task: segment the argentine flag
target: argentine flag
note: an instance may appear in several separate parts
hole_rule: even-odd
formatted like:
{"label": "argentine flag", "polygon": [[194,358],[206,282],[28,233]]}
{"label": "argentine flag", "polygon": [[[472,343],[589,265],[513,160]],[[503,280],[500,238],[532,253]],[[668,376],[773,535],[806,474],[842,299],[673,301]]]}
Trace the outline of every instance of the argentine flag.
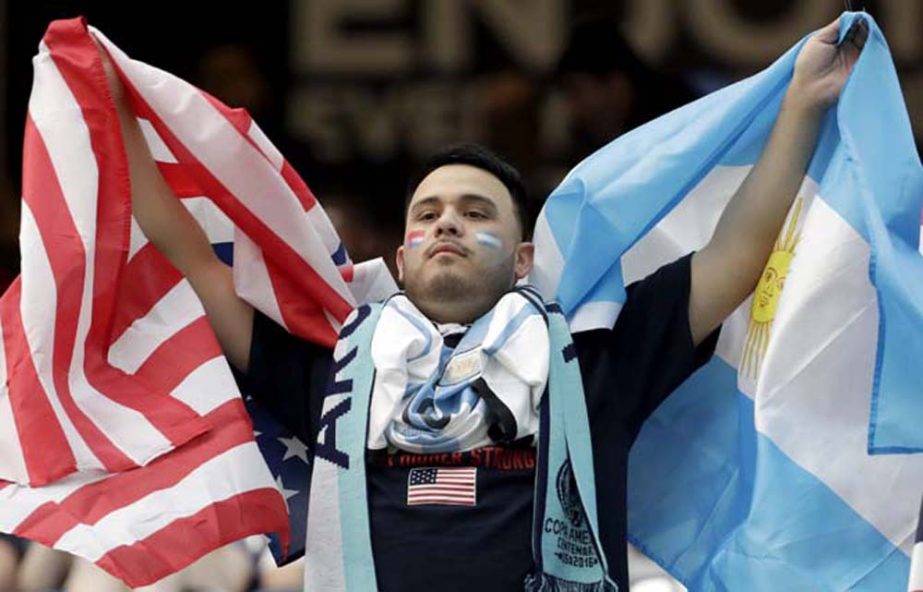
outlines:
{"label": "argentine flag", "polygon": [[[867,19],[870,36],[837,105],[828,112],[810,167],[754,294],[725,322],[715,358],[674,393],[646,423],[632,451],[629,479],[629,529],[631,541],[693,590],[905,590],[923,477],[923,261],[919,248],[923,174],[887,43],[872,18],[863,13],[845,13],[839,30],[845,33],[857,18]],[[549,198],[536,227],[536,272],[531,279],[545,295],[555,295],[569,314],[573,331],[611,325],[625,297],[624,285],[709,241],[721,211],[761,154],[783,99],[804,39],[765,71],[669,114],[616,140],[576,167]]]}

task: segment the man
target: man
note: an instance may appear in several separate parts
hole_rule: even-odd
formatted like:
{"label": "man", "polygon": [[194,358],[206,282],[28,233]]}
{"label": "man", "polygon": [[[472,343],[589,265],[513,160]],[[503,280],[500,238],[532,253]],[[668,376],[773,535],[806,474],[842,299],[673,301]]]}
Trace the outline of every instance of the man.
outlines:
{"label": "man", "polygon": [[[625,477],[628,451],[643,421],[668,394],[711,355],[720,322],[751,293],[803,178],[825,110],[835,102],[864,41],[861,28],[838,47],[838,23],[830,24],[805,44],[773,132],[762,156],[724,212],[712,239],[700,252],[682,258],[629,288],[629,296],[614,328],[574,335],[589,418],[600,543],[609,565],[609,579],[627,590],[625,551]],[[545,375],[509,380],[508,389],[522,391],[522,405],[514,412],[495,403],[507,395],[502,388],[464,387],[464,404],[440,408],[441,401],[413,396],[372,400],[367,461],[366,495],[377,584],[382,590],[517,590],[534,570],[531,548],[536,436],[541,436],[538,417],[547,376],[547,353],[530,356],[525,348],[509,365],[509,373],[520,378],[545,362]],[[408,200],[405,244],[397,249],[397,265],[406,296],[399,296],[410,326],[422,325],[421,334],[437,334],[440,361],[454,354],[468,327],[490,314],[532,267],[533,251],[522,216],[525,193],[515,169],[482,148],[467,146],[437,154],[423,169]],[[246,375],[252,391],[308,443],[316,441],[331,362],[329,351],[290,336],[235,295],[230,270],[215,257],[204,234],[173,196],[156,168],[137,125],[124,104],[117,81],[111,74],[130,166],[134,213],[146,235],[188,279],[202,302],[228,360]],[[472,501],[461,506],[444,498],[428,503],[410,503],[415,468],[470,467],[477,469]],[[397,355],[386,341],[377,343],[380,356]],[[573,547],[561,553],[580,554]]]}

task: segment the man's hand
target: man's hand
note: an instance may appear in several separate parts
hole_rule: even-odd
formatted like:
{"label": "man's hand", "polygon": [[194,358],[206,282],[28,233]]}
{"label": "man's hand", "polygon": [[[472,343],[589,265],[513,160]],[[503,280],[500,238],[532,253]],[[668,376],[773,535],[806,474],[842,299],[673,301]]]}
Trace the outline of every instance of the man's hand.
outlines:
{"label": "man's hand", "polygon": [[802,106],[822,111],[835,103],[868,37],[868,28],[864,20],[857,19],[846,35],[842,44],[838,45],[841,22],[837,19],[813,35],[806,43],[796,60],[793,78],[789,88],[788,99],[799,102]]}

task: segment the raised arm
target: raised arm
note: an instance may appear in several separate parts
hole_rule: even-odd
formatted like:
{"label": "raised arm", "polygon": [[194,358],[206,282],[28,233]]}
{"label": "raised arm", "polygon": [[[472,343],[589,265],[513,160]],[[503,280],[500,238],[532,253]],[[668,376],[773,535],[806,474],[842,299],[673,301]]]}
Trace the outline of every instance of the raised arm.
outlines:
{"label": "raised arm", "polygon": [[145,235],[155,246],[188,280],[204,306],[210,323],[228,360],[238,369],[245,372],[248,367],[250,346],[252,338],[253,308],[237,296],[233,286],[231,269],[217,258],[208,239],[201,228],[176,197],[160,173],[144,139],[140,126],[128,107],[123,88],[104,51],[100,49],[110,86],[117,108],[130,171],[133,213]]}
{"label": "raised arm", "polygon": [[798,192],[816,143],[825,110],[836,101],[867,37],[867,29],[861,19],[842,45],[838,46],[839,21],[830,24],[809,39],[796,60],[795,71],[776,122],[763,153],[722,214],[712,239],[692,260],[689,314],[693,340],[697,344],[706,338],[754,289],[786,216]]}

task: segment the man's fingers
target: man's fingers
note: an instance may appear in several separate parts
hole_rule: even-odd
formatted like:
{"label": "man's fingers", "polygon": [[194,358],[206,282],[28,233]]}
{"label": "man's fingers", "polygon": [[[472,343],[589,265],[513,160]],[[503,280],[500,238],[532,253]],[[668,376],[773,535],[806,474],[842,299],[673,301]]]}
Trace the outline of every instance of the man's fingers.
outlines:
{"label": "man's fingers", "polygon": [[863,20],[857,20],[844,37],[840,50],[844,55],[847,61],[848,66],[851,67],[857,60],[868,38],[868,27]]}
{"label": "man's fingers", "polygon": [[860,50],[863,48],[868,38],[869,32],[868,26],[864,19],[858,19],[849,30],[844,41],[850,43]]}
{"label": "man's fingers", "polygon": [[836,43],[839,37],[839,18],[828,24],[828,25],[817,31],[815,35],[817,39],[825,43],[834,44]]}
{"label": "man's fingers", "polygon": [[[861,50],[867,39],[869,31],[867,23],[864,19],[859,18],[852,25],[843,40],[843,44],[849,43],[855,46]],[[816,32],[816,36],[819,40],[827,43],[834,44],[838,42],[840,29],[840,19],[838,18],[826,26]]]}

